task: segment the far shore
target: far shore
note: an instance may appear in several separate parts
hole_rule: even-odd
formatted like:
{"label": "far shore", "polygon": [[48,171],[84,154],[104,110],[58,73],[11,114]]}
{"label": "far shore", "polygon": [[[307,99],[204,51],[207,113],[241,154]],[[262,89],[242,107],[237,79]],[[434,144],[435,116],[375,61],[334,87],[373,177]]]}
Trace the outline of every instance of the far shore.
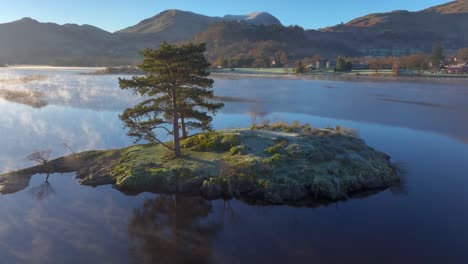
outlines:
{"label": "far shore", "polygon": [[403,74],[395,77],[392,72],[387,70],[383,70],[378,72],[368,70],[366,71],[354,71],[347,73],[328,71],[316,71],[300,74],[294,74],[291,69],[289,73],[284,73],[274,69],[253,69],[237,68],[234,70],[214,70],[211,74],[216,77],[240,77],[263,78],[301,79],[320,80],[391,80],[440,80],[453,79],[468,80],[468,74],[461,75],[439,74],[428,74],[426,73],[421,75],[415,74]]}
{"label": "far shore", "polygon": [[12,69],[48,69],[53,70],[57,69],[76,70],[96,70],[96,71],[105,69],[105,67],[99,66],[94,67],[90,66],[89,67],[83,66],[63,66],[43,65],[0,65],[1,68]]}
{"label": "far shore", "polygon": [[[332,70],[314,71],[298,74],[293,73],[293,68],[288,68],[286,72],[283,68],[236,68],[234,69],[213,69],[211,73],[213,77],[226,78],[262,78],[285,79],[327,80],[358,81],[368,80],[371,81],[401,81],[424,80],[430,81],[459,80],[463,81],[468,80],[468,74],[436,74],[425,72],[421,75],[413,71],[406,71],[398,76],[394,76],[392,70],[379,70],[377,73],[373,70],[358,70],[346,73],[340,72],[333,72]],[[142,74],[134,70],[127,71],[123,68],[134,69],[130,66],[114,67],[86,67],[64,66],[34,65],[4,65],[3,69],[33,69],[56,70],[95,70],[90,72],[84,72],[83,75],[129,75]],[[114,71],[111,69],[118,69]]]}
{"label": "far shore", "polygon": [[[322,70],[312,71],[301,74],[297,74],[293,73],[293,68],[287,68],[286,70],[282,68],[237,68],[233,69],[212,69],[211,72],[212,76],[224,78],[237,78],[241,77],[256,78],[300,79],[321,80],[392,80],[418,80],[422,79],[427,80],[468,79],[468,74],[461,74],[457,75],[453,74],[436,74],[425,72],[421,75],[413,71],[404,70],[399,76],[394,76],[392,70],[380,70],[376,72],[373,70],[357,70],[347,73],[339,72],[335,72],[331,70]],[[122,67],[113,67],[103,68],[91,73],[86,73],[86,75],[126,75],[143,74],[136,69],[136,68],[128,66]]]}

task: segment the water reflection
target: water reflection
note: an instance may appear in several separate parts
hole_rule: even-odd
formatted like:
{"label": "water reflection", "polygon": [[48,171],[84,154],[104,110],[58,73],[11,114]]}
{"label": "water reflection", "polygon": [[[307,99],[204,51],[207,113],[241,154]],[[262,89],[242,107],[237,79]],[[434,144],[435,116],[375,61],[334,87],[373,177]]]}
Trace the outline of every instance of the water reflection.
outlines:
{"label": "water reflection", "polygon": [[50,174],[46,174],[45,180],[39,186],[31,187],[28,191],[37,199],[35,200],[41,201],[46,199],[56,194],[55,190],[52,186],[49,181],[49,178]]}
{"label": "water reflection", "polygon": [[165,195],[161,195],[156,198],[145,201],[142,208],[134,210],[133,215],[129,224],[129,235],[132,242],[131,252],[134,256],[137,263],[207,263],[213,253],[212,244],[217,233],[221,228],[221,224],[216,221],[206,219],[212,212],[212,206],[210,202],[198,197],[189,197],[177,195],[171,196]]}
{"label": "water reflection", "polygon": [[127,146],[132,143],[132,139],[126,136],[122,123],[118,118],[118,112],[97,112],[90,110],[67,108],[62,108],[54,106],[49,106],[38,110],[25,106],[0,101],[0,130],[2,134],[0,141],[2,148],[0,152],[0,173],[31,166],[32,162],[25,160],[25,156],[38,149],[51,149],[56,158],[70,153],[70,147],[75,153],[88,150],[114,148]]}
{"label": "water reflection", "polygon": [[[349,124],[358,128],[361,135],[372,145],[390,154],[397,160],[406,160],[407,174],[408,195],[396,196],[387,191],[362,199],[354,199],[319,208],[267,207],[253,206],[235,200],[228,203],[221,201],[208,202],[195,197],[160,196],[144,193],[137,196],[125,196],[108,186],[93,188],[78,185],[72,178],[73,174],[51,175],[49,180],[57,194],[40,201],[30,194],[33,188],[0,197],[0,254],[4,263],[218,263],[310,263],[314,260],[324,263],[422,263],[464,263],[467,258],[465,247],[468,242],[466,204],[466,179],[468,147],[456,141],[436,134],[364,124]],[[32,178],[30,186],[40,186],[47,175],[37,175]],[[391,250],[393,258],[385,258]],[[251,118],[244,116],[247,123]]]}

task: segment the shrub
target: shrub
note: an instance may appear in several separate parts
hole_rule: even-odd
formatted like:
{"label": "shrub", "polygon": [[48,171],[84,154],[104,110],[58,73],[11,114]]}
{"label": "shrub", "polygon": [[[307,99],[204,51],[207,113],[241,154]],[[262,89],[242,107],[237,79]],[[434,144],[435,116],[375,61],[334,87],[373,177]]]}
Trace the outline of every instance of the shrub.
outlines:
{"label": "shrub", "polygon": [[288,145],[288,141],[285,139],[280,137],[275,141],[277,142],[275,145],[265,148],[265,152],[270,154],[274,154],[279,152],[279,150],[284,148]]}
{"label": "shrub", "polygon": [[277,153],[275,154],[274,155],[270,157],[265,159],[263,162],[265,164],[271,164],[275,162],[280,160],[281,159],[281,155]]}
{"label": "shrub", "polygon": [[209,133],[204,133],[196,135],[182,141],[181,142],[181,147],[184,148],[197,151],[201,151],[205,152],[212,151],[220,152],[224,151],[228,151],[232,148],[240,144],[240,139],[239,135],[235,134],[225,134],[214,132]]}
{"label": "shrub", "polygon": [[244,145],[239,145],[241,146],[236,146],[231,148],[229,152],[230,157],[231,156],[240,155],[246,154],[246,146]]}

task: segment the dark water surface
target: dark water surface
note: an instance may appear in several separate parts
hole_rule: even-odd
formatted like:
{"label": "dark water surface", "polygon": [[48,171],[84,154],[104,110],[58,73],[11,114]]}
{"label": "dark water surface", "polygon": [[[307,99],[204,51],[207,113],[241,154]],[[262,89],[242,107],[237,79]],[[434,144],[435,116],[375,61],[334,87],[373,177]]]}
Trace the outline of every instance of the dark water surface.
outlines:
{"label": "dark water surface", "polygon": [[[208,201],[192,197],[161,196],[147,193],[136,196],[126,196],[108,186],[93,188],[78,185],[71,174],[53,174],[46,183],[46,175],[35,175],[28,189],[14,194],[0,196],[0,263],[468,263],[468,86],[466,81],[430,82],[356,82],[262,79],[217,79],[216,95],[255,99],[256,102],[227,102],[225,108],[214,120],[215,129],[250,125],[254,111],[258,120],[303,121],[318,127],[339,125],[355,128],[368,144],[392,156],[393,161],[401,163],[406,172],[406,188],[385,191],[371,196],[314,208],[251,206],[238,201]],[[122,147],[133,143],[125,135],[118,117],[120,110],[138,101],[130,95],[117,89],[116,76],[86,76],[77,74],[86,70],[2,69],[0,73],[0,88],[18,91],[40,91],[49,105],[37,109],[22,103],[0,99],[0,172],[31,165],[23,158],[37,149],[51,148],[55,157],[66,154],[65,142],[76,151]],[[21,76],[44,75],[36,80],[18,81]]]}

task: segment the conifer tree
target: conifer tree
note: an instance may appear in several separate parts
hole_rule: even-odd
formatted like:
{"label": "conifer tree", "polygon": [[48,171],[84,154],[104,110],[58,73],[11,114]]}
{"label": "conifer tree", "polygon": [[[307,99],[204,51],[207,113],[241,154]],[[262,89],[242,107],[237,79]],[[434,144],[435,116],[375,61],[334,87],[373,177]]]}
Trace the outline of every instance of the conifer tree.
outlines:
{"label": "conifer tree", "polygon": [[443,49],[440,42],[436,42],[433,49],[431,59],[432,65],[433,67],[438,69],[440,65],[440,64],[445,58]]}
{"label": "conifer tree", "polygon": [[[140,53],[145,57],[139,68],[144,72],[144,76],[135,76],[130,79],[118,79],[121,89],[131,89],[136,94],[143,96],[145,100],[134,107],[126,109],[120,117],[124,121],[125,125],[129,130],[128,135],[136,137],[136,141],[143,139],[153,143],[159,143],[173,150],[176,157],[180,157],[180,128],[183,132],[183,137],[187,137],[187,129],[209,130],[212,118],[208,113],[215,113],[224,105],[220,103],[213,103],[208,100],[213,97],[213,80],[209,78],[208,68],[210,65],[204,55],[206,44],[188,44],[177,46],[164,42],[158,50],[146,49]],[[159,139],[156,133],[157,129],[162,130],[173,136],[173,147],[166,144]]]}

